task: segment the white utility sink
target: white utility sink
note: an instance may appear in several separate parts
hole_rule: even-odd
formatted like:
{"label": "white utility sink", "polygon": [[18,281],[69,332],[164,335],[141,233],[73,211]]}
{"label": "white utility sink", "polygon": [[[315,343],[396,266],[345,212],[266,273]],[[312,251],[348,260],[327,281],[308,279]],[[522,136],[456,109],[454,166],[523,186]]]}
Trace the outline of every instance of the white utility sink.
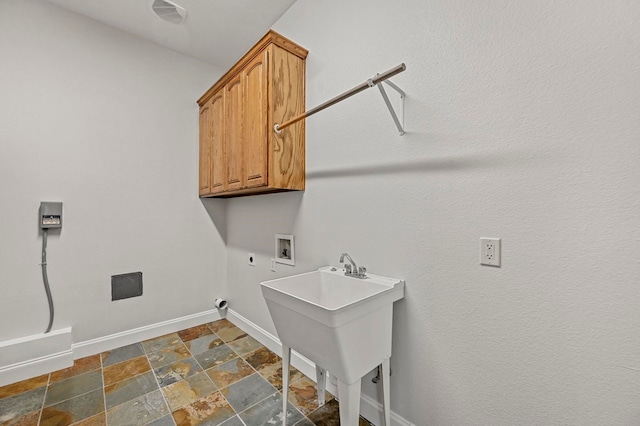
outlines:
{"label": "white utility sink", "polygon": [[391,353],[393,303],[404,297],[404,281],[370,274],[364,279],[345,276],[345,269],[328,266],[316,271],[269,281],[260,284],[279,337],[283,345],[283,380],[284,404],[287,400],[289,360],[291,347],[317,364],[319,402],[324,403],[324,391],[325,369],[338,379],[341,424],[349,426],[358,424],[360,393],[360,379],[378,365],[382,365],[385,418],[389,417],[389,360]]}

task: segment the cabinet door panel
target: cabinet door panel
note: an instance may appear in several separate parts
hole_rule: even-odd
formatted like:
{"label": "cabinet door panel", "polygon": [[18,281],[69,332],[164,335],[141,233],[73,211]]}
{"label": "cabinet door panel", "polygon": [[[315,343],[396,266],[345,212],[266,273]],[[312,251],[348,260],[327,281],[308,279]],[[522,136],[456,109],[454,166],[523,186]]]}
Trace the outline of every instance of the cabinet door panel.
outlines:
{"label": "cabinet door panel", "polygon": [[267,104],[267,66],[268,54],[266,50],[257,55],[253,60],[249,62],[242,73],[244,96],[243,110],[244,116],[243,142],[244,158],[243,162],[245,183],[247,187],[255,187],[267,184]]}
{"label": "cabinet door panel", "polygon": [[243,152],[242,147],[243,142],[242,127],[243,114],[242,113],[242,91],[241,76],[239,75],[227,84],[225,96],[225,111],[227,128],[226,129],[225,148],[227,164],[227,190],[239,190],[243,187],[242,174],[242,156]]}
{"label": "cabinet door panel", "polygon": [[[270,100],[273,114],[271,120],[275,123],[282,123],[305,111],[305,63],[303,59],[289,53],[277,46],[273,46],[270,61],[271,72],[270,83]],[[270,184],[276,187],[303,190],[305,186],[305,120],[302,120],[282,130],[281,134],[270,133],[271,143],[270,150]]]}
{"label": "cabinet door panel", "polygon": [[206,195],[211,192],[210,181],[210,151],[211,143],[210,139],[211,113],[211,109],[208,103],[200,109],[199,128],[199,195]]}
{"label": "cabinet door panel", "polygon": [[211,111],[209,115],[210,121],[209,127],[211,144],[210,153],[210,173],[211,179],[210,183],[211,187],[210,189],[211,193],[218,193],[225,190],[226,172],[224,144],[224,90],[218,94],[213,96],[209,103]]}

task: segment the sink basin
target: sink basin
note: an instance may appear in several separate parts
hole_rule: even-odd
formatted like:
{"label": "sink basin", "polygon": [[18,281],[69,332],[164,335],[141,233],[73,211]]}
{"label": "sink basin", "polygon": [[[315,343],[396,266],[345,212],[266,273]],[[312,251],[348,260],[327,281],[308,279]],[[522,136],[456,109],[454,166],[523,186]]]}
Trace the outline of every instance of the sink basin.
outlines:
{"label": "sink basin", "polygon": [[391,333],[394,302],[404,297],[404,281],[370,274],[364,279],[345,276],[345,269],[327,266],[315,271],[268,281],[261,283],[262,291],[279,337],[284,346],[292,348],[330,372],[345,383],[353,383],[391,356]]}

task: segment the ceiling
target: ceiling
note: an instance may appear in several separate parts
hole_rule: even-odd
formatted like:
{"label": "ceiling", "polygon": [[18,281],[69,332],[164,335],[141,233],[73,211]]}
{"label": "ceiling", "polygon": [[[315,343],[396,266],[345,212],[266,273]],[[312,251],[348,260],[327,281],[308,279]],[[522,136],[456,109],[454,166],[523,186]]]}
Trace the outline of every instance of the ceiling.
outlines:
{"label": "ceiling", "polygon": [[46,0],[52,3],[142,38],[182,53],[205,61],[225,69],[230,67],[265,34],[277,19],[297,0],[171,0],[187,10],[187,18],[183,24],[173,24],[165,21],[156,16],[151,7],[153,0]]}

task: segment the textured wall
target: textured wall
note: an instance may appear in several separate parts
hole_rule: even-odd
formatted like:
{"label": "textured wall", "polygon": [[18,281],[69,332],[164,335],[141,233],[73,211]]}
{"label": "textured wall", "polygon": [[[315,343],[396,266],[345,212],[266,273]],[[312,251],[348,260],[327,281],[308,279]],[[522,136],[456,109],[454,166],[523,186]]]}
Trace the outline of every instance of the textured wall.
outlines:
{"label": "textured wall", "polygon": [[[0,2],[0,145],[0,341],[45,331],[49,314],[39,265],[41,241],[37,216],[40,201],[64,201],[64,226],[60,233],[50,232],[48,256],[50,281],[56,308],[55,329],[72,325],[76,342],[212,309],[212,301],[226,279],[224,240],[197,195],[197,106],[195,101],[221,73],[218,69],[63,10],[46,2],[4,0]],[[144,275],[144,296],[111,303],[110,275],[141,270]],[[209,204],[213,217],[221,207]]]}
{"label": "textured wall", "polygon": [[[373,273],[406,279],[406,299],[395,306],[392,409],[417,425],[529,425],[533,424],[624,425],[640,424],[640,339],[640,184],[640,3],[632,1],[430,1],[299,0],[273,27],[308,49],[307,107],[314,106],[384,70],[406,61],[408,70],[394,79],[406,92],[406,136],[400,138],[378,92],[372,89],[307,119],[307,188],[304,194],[275,194],[231,200],[227,206],[228,299],[237,312],[273,332],[274,328],[259,289],[259,281],[337,263],[340,252],[346,251]],[[294,233],[296,238],[296,268],[279,265],[276,274],[269,271],[275,233]],[[498,269],[479,265],[479,237],[503,238],[503,267]],[[247,266],[247,251],[257,252],[258,267]],[[365,379],[363,391],[375,397],[378,391]]]}

